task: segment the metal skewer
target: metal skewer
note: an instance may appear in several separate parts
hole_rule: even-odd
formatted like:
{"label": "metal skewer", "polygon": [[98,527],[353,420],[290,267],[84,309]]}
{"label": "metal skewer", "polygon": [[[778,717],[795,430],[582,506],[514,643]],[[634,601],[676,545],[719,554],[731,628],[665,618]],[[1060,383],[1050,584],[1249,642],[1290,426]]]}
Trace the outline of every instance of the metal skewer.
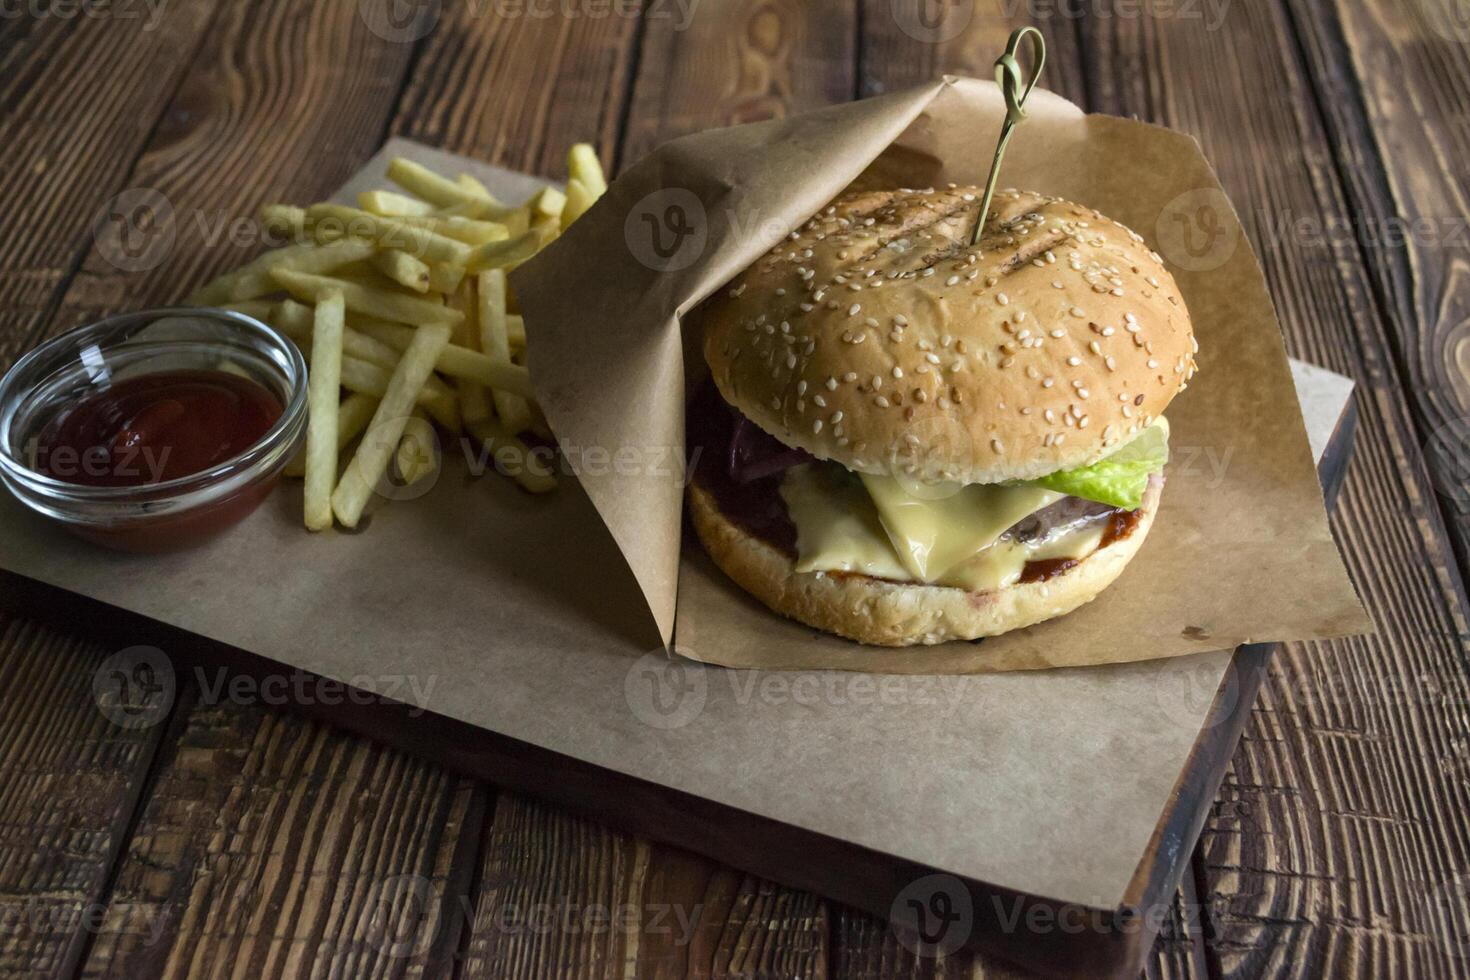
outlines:
{"label": "metal skewer", "polygon": [[[995,77],[1006,102],[1006,117],[1003,123],[987,181],[972,239],[972,245],[979,242],[988,216],[1003,157],[1015,126],[1026,118],[1023,106],[1042,71],[1045,61],[1045,43],[1041,32],[1032,26],[1018,28],[1010,35],[1005,53],[995,61]],[[1030,80],[1023,85],[1022,71],[1016,56],[1022,40],[1031,37],[1034,66]]]}

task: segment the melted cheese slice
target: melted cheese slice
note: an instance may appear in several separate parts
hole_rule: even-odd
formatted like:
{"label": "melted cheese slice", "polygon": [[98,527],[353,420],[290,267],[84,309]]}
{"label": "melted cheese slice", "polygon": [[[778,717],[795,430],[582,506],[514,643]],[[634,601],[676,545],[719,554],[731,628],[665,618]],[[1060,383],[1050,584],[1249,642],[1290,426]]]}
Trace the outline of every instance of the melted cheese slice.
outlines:
{"label": "melted cheese slice", "polygon": [[910,577],[895,553],[871,500],[859,481],[839,468],[822,464],[810,463],[790,468],[783,480],[780,491],[797,531],[797,571],[849,571],[892,580],[909,581]]}
{"label": "melted cheese slice", "polygon": [[890,477],[865,475],[861,476],[893,548],[912,580],[924,582],[941,582],[952,569],[993,545],[1007,529],[1031,514],[1062,498],[1064,494],[1032,486],[938,484],[915,487],[922,495],[911,493],[902,482]]}
{"label": "melted cheese slice", "polygon": [[[907,493],[897,481],[855,476],[834,465],[817,463],[790,468],[779,489],[797,531],[797,571],[850,571],[888,580],[926,582],[981,592],[1002,588],[1018,582],[1028,561],[1064,558],[1083,559],[1098,549],[1107,524],[1104,520],[1052,534],[1045,541],[1024,543],[999,539],[1004,530],[1064,495],[1028,487],[968,486],[932,501]],[[915,574],[913,567],[921,562],[922,574]]]}
{"label": "melted cheese slice", "polygon": [[1096,551],[1100,545],[1107,526],[1107,521],[1094,521],[1088,525],[1053,535],[1043,542],[1025,544],[1012,541],[1001,541],[957,566],[944,576],[941,584],[959,587],[974,592],[992,591],[1015,584],[1020,578],[1027,563],[1031,561],[1062,559],[1081,560]]}

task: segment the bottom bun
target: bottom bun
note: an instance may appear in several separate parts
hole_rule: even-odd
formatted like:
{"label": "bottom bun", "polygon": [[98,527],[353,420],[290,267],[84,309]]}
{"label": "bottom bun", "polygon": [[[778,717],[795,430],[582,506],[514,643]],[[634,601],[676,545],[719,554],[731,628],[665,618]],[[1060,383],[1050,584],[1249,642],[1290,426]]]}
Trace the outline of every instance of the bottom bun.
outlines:
{"label": "bottom bun", "polygon": [[773,610],[797,621],[862,643],[892,647],[975,639],[997,635],[1067,614],[1095,598],[1117,578],[1142,545],[1157,512],[1162,481],[1154,479],[1144,497],[1139,520],[1126,535],[1091,554],[1067,570],[1044,581],[1013,585],[995,591],[973,592],[954,587],[896,582],[854,573],[797,572],[790,556],[733,523],[719,510],[714,497],[696,483],[690,485],[691,516],[698,535],[716,564],[733,580]]}

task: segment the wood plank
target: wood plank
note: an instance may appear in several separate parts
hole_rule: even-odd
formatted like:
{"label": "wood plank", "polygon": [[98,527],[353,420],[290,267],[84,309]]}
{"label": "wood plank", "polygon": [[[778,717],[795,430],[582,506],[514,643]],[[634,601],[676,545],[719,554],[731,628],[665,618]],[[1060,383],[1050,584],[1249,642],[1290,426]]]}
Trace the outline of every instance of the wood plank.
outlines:
{"label": "wood plank", "polygon": [[498,800],[494,823],[488,828],[472,933],[461,973],[464,978],[576,978],[789,977],[826,977],[826,905],[809,893],[785,889],[683,853],[619,833],[547,805],[505,794]]}
{"label": "wood plank", "polygon": [[[401,975],[448,963],[458,937],[453,919],[439,933],[450,938],[403,952],[383,939],[418,915],[438,924],[446,883],[468,884],[451,865],[465,820],[475,821],[471,786],[454,784],[441,770],[295,720],[227,705],[197,707],[181,715],[185,751],[173,745],[135,839],[130,842],[85,971],[97,975],[248,964],[251,970],[292,972],[304,962],[319,968]],[[100,236],[65,296],[53,327],[115,309],[169,301],[218,270],[236,264],[261,246],[257,236],[220,236],[229,221],[280,195],[311,199],[325,195],[373,151],[382,133],[414,47],[370,32],[356,3],[344,1],[307,7],[281,2],[230,8],[211,32],[127,182],[165,197],[173,207],[175,242],[153,262],[119,262],[115,242]],[[301,833],[321,844],[320,858],[291,863]],[[246,739],[244,749],[206,744],[215,739]],[[398,802],[380,812],[364,804],[374,798]],[[334,56],[345,43],[354,55],[345,61]],[[256,875],[270,875],[271,887],[260,891]]]}
{"label": "wood plank", "polygon": [[[185,0],[158,16],[140,6],[67,16],[61,10],[8,18],[0,42],[0,140],[8,152],[0,175],[0,211],[7,215],[8,232],[0,259],[0,365],[7,365],[49,320],[79,261],[94,221],[124,182],[219,6],[211,0]],[[4,734],[0,768],[0,895],[0,974],[70,973],[84,951],[87,925],[102,906],[110,873],[164,727],[118,729],[98,708],[91,687],[98,670],[114,649],[6,615],[0,622],[0,729]]]}
{"label": "wood plank", "polygon": [[1425,908],[1424,893],[1466,867],[1465,785],[1441,764],[1466,742],[1466,718],[1442,709],[1469,694],[1463,659],[1469,635],[1455,564],[1425,471],[1377,301],[1352,243],[1279,231],[1282,220],[1341,228],[1350,213],[1288,20],[1275,2],[1229,4],[1220,30],[1206,30],[1182,18],[1095,18],[1084,23],[1090,89],[1100,109],[1175,126],[1198,136],[1238,207],[1263,263],[1293,354],[1358,378],[1361,388],[1358,443],[1333,524],[1351,574],[1380,631],[1374,638],[1287,647],[1277,659],[1203,838],[1211,958],[1223,974],[1450,976],[1446,944]]}
{"label": "wood plank", "polygon": [[446,9],[437,30],[429,39],[390,128],[394,133],[517,170],[564,179],[566,150],[575,142],[592,142],[607,167],[613,157],[636,47],[639,19],[622,14],[615,3],[608,15],[535,18],[496,15],[494,5],[470,3]]}
{"label": "wood plank", "polygon": [[8,11],[0,43],[0,144],[6,148],[6,166],[0,170],[0,213],[6,215],[7,234],[0,255],[0,365],[6,365],[28,346],[37,330],[47,321],[91,239],[91,227],[126,183],[130,169],[177,86],[192,53],[206,31],[218,6],[215,0],[186,0],[153,10],[142,4],[66,11],[33,5]]}
{"label": "wood plank", "polygon": [[[99,642],[78,640],[52,628],[7,615],[0,616],[0,976],[70,975],[103,908],[109,873],[125,836],[151,761],[166,729],[166,714],[139,715],[139,724],[121,726],[93,691],[109,691],[108,661],[117,650]],[[160,700],[152,702],[165,712],[168,706]]]}
{"label": "wood plank", "polygon": [[266,246],[253,216],[261,204],[282,200],[309,203],[326,197],[376,150],[414,50],[411,44],[378,36],[369,28],[357,2],[342,0],[304,5],[273,1],[226,8],[199,53],[127,183],[171,205],[172,218],[162,225],[162,244],[135,257],[126,253],[114,232],[101,235],[66,294],[52,331],[111,311],[174,302],[217,273],[237,266]]}
{"label": "wood plank", "polygon": [[852,5],[838,0],[735,0],[717,7],[699,7],[684,29],[673,15],[649,20],[641,48],[639,68],[620,157],[623,167],[637,161],[661,142],[693,131],[765,119],[850,100],[854,95],[856,16]]}
{"label": "wood plank", "polygon": [[1044,31],[1047,47],[1047,61],[1039,85],[1080,105],[1086,106],[1082,52],[1075,22],[1066,18],[1042,19],[1032,17],[1030,8],[1008,0],[975,0],[963,3],[933,3],[928,0],[864,0],[862,27],[858,49],[860,94],[865,97],[915,86],[950,73],[986,79],[994,78],[993,61],[1004,52],[1009,34],[1018,27],[1033,24]]}
{"label": "wood plank", "polygon": [[1465,194],[1470,137],[1470,118],[1464,109],[1470,96],[1470,28],[1462,4],[1448,0],[1406,5],[1378,1],[1308,5],[1293,12],[1352,207],[1352,224],[1320,231],[1354,241],[1366,259],[1385,313],[1429,468],[1464,571],[1470,568],[1470,203]]}
{"label": "wood plank", "polygon": [[444,947],[458,940],[452,919],[459,904],[450,860],[461,834],[479,831],[467,825],[474,786],[428,763],[257,705],[202,700],[188,707],[183,733],[165,749],[164,763],[121,867],[105,920],[82,975],[90,977],[245,975],[282,978],[313,973],[385,977],[419,976],[427,963],[447,963]]}

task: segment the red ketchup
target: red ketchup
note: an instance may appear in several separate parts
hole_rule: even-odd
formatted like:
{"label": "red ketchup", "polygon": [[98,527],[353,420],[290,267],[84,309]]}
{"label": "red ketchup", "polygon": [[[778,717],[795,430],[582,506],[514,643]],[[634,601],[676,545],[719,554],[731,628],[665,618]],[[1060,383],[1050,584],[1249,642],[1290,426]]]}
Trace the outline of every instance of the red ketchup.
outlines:
{"label": "red ketchup", "polygon": [[[257,382],[228,372],[213,370],[175,370],[148,374],[119,381],[88,395],[59,411],[35,436],[34,465],[38,472],[62,481],[89,486],[144,487],[195,474],[237,457],[257,443],[273,426],[284,410],[279,398]],[[253,482],[230,496],[188,510],[114,528],[76,529],[85,536],[114,547],[143,551],[167,550],[196,542],[231,525],[249,513],[268,494],[275,480]]]}

